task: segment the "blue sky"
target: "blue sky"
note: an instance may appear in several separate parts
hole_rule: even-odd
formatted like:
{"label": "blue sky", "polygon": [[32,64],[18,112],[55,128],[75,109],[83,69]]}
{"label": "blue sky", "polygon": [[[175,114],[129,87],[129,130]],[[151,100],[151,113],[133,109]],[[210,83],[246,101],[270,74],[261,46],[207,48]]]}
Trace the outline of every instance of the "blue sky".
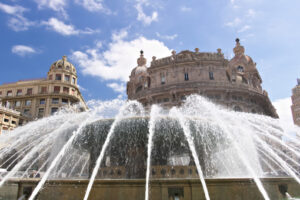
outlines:
{"label": "blue sky", "polygon": [[300,73],[300,61],[299,56],[300,38],[300,0],[215,0],[211,1],[197,0],[59,0],[0,0],[0,49],[1,65],[0,84],[24,79],[45,77],[50,65],[64,55],[76,66],[83,95],[86,100],[96,99],[107,100],[119,97],[126,98],[125,87],[130,71],[136,66],[136,62],[140,49],[144,49],[148,64],[152,56],[161,57],[168,56],[173,49],[179,52],[186,49],[192,50],[197,47],[202,51],[215,51],[219,47],[228,58],[232,57],[232,49],[235,44],[235,38],[239,37],[246,50],[246,54],[253,58],[263,79],[263,88],[267,90],[272,101],[287,100],[291,94],[291,90],[296,84],[296,79]]}

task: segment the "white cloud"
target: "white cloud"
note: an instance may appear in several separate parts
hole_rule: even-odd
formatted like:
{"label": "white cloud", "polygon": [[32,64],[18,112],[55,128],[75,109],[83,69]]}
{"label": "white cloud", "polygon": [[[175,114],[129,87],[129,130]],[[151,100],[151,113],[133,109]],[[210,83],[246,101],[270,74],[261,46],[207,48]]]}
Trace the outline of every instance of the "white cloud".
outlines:
{"label": "white cloud", "polygon": [[111,88],[116,92],[119,93],[125,93],[126,89],[126,85],[123,83],[118,83],[114,82],[112,83],[108,83],[107,86]]}
{"label": "white cloud", "polygon": [[108,45],[108,49],[106,51],[100,52],[98,48],[92,48],[85,51],[74,51],[71,56],[71,58],[74,62],[78,64],[84,74],[98,77],[102,80],[117,80],[123,83],[129,80],[129,76],[133,68],[137,66],[136,61],[139,56],[139,52],[142,48],[145,52],[144,54],[149,64],[152,60],[152,56],[160,57],[169,56],[171,51],[168,47],[167,47],[161,42],[157,40],[151,40],[141,36],[130,41],[125,41],[124,35],[128,35],[124,31],[124,30],[119,33],[124,36],[117,36],[115,32],[114,34],[112,42]]}
{"label": "white cloud", "polygon": [[291,98],[289,97],[281,99],[279,99],[274,101],[273,104],[275,107],[280,118],[283,123],[289,125],[293,124],[293,117],[292,119],[291,104],[292,106]]}
{"label": "white cloud", "polygon": [[11,16],[8,21],[8,25],[12,30],[17,31],[21,31],[28,30],[29,27],[35,25],[36,23],[27,19],[23,15],[24,12],[28,11],[28,9],[18,5],[13,6],[1,3],[0,4],[0,10]]}
{"label": "white cloud", "polygon": [[136,3],[135,7],[138,13],[137,20],[142,21],[143,24],[145,25],[149,25],[153,22],[158,20],[158,15],[157,11],[153,11],[152,14],[153,15],[146,15],[144,11],[143,6],[145,6],[149,5],[148,1],[146,0],[137,0],[137,5]]}
{"label": "white cloud", "polygon": [[178,35],[177,34],[169,35],[161,35],[157,32],[156,31],[156,36],[159,38],[167,40],[174,40]]}
{"label": "white cloud", "polygon": [[244,26],[240,28],[237,32],[240,33],[244,32],[252,28],[250,27],[252,26],[247,25],[244,25]]}
{"label": "white cloud", "polygon": [[250,18],[254,18],[256,16],[256,12],[252,9],[249,9],[247,12],[246,16]]}
{"label": "white cloud", "polygon": [[238,17],[233,20],[233,21],[225,23],[226,26],[232,27],[236,27],[242,23],[240,22],[242,22],[240,18],[239,19]]}
{"label": "white cloud", "polygon": [[39,52],[32,47],[24,45],[16,45],[14,46],[13,46],[11,51],[13,51],[11,52],[20,56],[24,56],[37,53]]}
{"label": "white cloud", "polygon": [[103,0],[75,0],[76,3],[82,6],[86,9],[91,12],[95,12],[99,11],[103,12],[107,14],[111,14],[111,12],[107,7],[106,9],[103,5]]}
{"label": "white cloud", "polygon": [[65,10],[65,8],[67,5],[67,0],[35,0],[35,1],[37,4],[39,9],[43,9],[46,8],[51,9],[59,13],[64,17],[67,18],[68,16]]}
{"label": "white cloud", "polygon": [[99,32],[99,30],[92,30],[94,29],[86,28],[85,30],[81,30],[77,29],[72,25],[65,24],[65,23],[55,18],[51,18],[47,21],[42,21],[41,25],[45,25],[50,29],[62,35],[66,36],[84,34],[93,34]]}
{"label": "white cloud", "polygon": [[184,6],[182,6],[181,8],[180,6],[180,11],[185,12],[189,12],[193,9],[192,8]]}
{"label": "white cloud", "polygon": [[78,84],[77,85],[80,91],[87,91],[87,89]]}

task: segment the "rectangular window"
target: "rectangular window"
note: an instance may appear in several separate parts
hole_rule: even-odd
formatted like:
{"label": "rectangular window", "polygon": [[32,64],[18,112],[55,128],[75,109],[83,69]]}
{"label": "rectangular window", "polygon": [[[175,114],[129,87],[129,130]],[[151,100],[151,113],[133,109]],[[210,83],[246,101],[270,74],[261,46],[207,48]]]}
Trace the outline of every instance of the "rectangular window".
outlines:
{"label": "rectangular window", "polygon": [[214,80],[214,77],[213,72],[209,72],[209,78],[210,80]]}
{"label": "rectangular window", "polygon": [[53,114],[57,112],[58,110],[58,108],[54,107],[52,108],[51,109],[51,114]]}
{"label": "rectangular window", "polygon": [[2,91],[0,91],[0,96],[2,96]]}
{"label": "rectangular window", "polygon": [[75,95],[75,89],[72,89],[72,95]]}
{"label": "rectangular window", "polygon": [[49,75],[49,80],[52,80],[53,79],[53,75],[51,75],[53,74]]}
{"label": "rectangular window", "polygon": [[65,75],[64,80],[65,82],[69,82],[70,80],[70,76],[69,75]]}
{"label": "rectangular window", "polygon": [[73,76],[72,80],[72,84],[75,84],[76,80]]}
{"label": "rectangular window", "polygon": [[52,104],[58,104],[59,102],[59,98],[52,98]]}
{"label": "rectangular window", "polygon": [[41,87],[41,93],[43,94],[47,93],[47,87]]}
{"label": "rectangular window", "polygon": [[22,89],[18,89],[17,92],[17,96],[23,95],[22,94]]}
{"label": "rectangular window", "polygon": [[25,102],[25,106],[30,106],[31,104],[31,100],[26,100]]}
{"label": "rectangular window", "polygon": [[165,84],[165,76],[163,74],[161,77],[161,84]]}
{"label": "rectangular window", "polygon": [[44,108],[39,108],[38,111],[38,118],[42,118],[44,115]]}
{"label": "rectangular window", "polygon": [[63,93],[69,94],[69,88],[67,87],[63,87]]}
{"label": "rectangular window", "polygon": [[27,95],[32,95],[32,94],[33,89],[32,88],[28,88],[27,91]]}
{"label": "rectangular window", "polygon": [[7,96],[12,96],[12,91],[10,90],[11,91],[7,91]]}
{"label": "rectangular window", "polygon": [[46,99],[40,99],[40,105],[44,105],[46,101],[44,100]]}
{"label": "rectangular window", "polygon": [[9,119],[5,118],[4,117],[4,122],[8,123],[9,121]]}
{"label": "rectangular window", "polygon": [[164,98],[163,101],[165,102],[169,102],[169,98]]}
{"label": "rectangular window", "polygon": [[54,86],[54,93],[60,93],[60,86]]}
{"label": "rectangular window", "polygon": [[16,125],[16,121],[12,121],[11,123],[15,125]]}
{"label": "rectangular window", "polygon": [[61,74],[56,74],[55,79],[56,80],[61,80]]}
{"label": "rectangular window", "polygon": [[24,112],[22,112],[26,115],[29,115],[30,114],[30,110],[28,109],[24,109]]}
{"label": "rectangular window", "polygon": [[16,107],[20,107],[21,105],[21,101],[16,101],[15,105]]}
{"label": "rectangular window", "polygon": [[62,104],[68,104],[68,99],[62,99]]}
{"label": "rectangular window", "polygon": [[185,81],[188,81],[189,79],[188,73],[185,73],[184,76]]}

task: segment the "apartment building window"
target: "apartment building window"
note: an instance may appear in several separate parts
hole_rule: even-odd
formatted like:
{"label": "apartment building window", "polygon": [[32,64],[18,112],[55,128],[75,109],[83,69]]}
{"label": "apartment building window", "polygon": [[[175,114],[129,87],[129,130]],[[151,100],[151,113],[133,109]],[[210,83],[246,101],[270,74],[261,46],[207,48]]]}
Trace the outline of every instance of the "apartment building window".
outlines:
{"label": "apartment building window", "polygon": [[30,114],[30,110],[28,109],[24,109],[24,112],[22,112],[26,115],[29,115]]}
{"label": "apartment building window", "polygon": [[38,116],[36,117],[41,118],[44,116],[44,108],[39,108],[38,111]]}
{"label": "apartment building window", "polygon": [[33,89],[32,88],[28,88],[27,91],[27,95],[32,95],[32,94]]}
{"label": "apartment building window", "polygon": [[58,108],[56,107],[52,107],[51,110],[51,114],[53,114],[57,112],[58,110]]}
{"label": "apartment building window", "polygon": [[2,96],[2,91],[0,91],[0,96]]}
{"label": "apartment building window", "polygon": [[21,105],[21,101],[16,101],[15,105],[16,107],[20,107]]}
{"label": "apartment building window", "polygon": [[41,93],[43,94],[47,93],[47,87],[41,87]]}
{"label": "apartment building window", "polygon": [[187,81],[189,80],[189,76],[188,73],[185,73],[184,76],[184,80]]}
{"label": "apartment building window", "polygon": [[53,74],[49,75],[49,80],[52,80],[53,79],[53,75],[51,75]]}
{"label": "apartment building window", "polygon": [[72,84],[75,84],[76,80],[73,76],[72,80]]}
{"label": "apartment building window", "polygon": [[59,98],[52,98],[52,104],[58,104],[59,102]]}
{"label": "apartment building window", "polygon": [[10,90],[11,91],[7,91],[7,96],[12,96],[12,91]]}
{"label": "apartment building window", "polygon": [[69,88],[67,87],[63,87],[63,93],[69,94]]}
{"label": "apartment building window", "polygon": [[18,89],[17,92],[17,96],[23,95],[22,94],[22,89]]}
{"label": "apartment building window", "polygon": [[72,95],[75,95],[75,89],[72,89]]}
{"label": "apartment building window", "polygon": [[25,102],[25,106],[30,106],[31,104],[31,100],[26,100]]}
{"label": "apartment building window", "polygon": [[9,121],[9,119],[5,118],[4,117],[4,122],[8,123]]}
{"label": "apartment building window", "polygon": [[40,99],[40,105],[44,105],[46,103],[45,99]]}
{"label": "apartment building window", "polygon": [[11,123],[15,125],[16,125],[16,121],[12,121]]}
{"label": "apartment building window", "polygon": [[210,80],[214,80],[214,76],[213,72],[209,72],[209,78]]}
{"label": "apartment building window", "polygon": [[60,93],[60,86],[54,86],[54,93]]}
{"label": "apartment building window", "polygon": [[70,80],[70,76],[69,75],[65,75],[64,80],[65,82],[69,82]]}
{"label": "apartment building window", "polygon": [[61,74],[56,74],[55,80],[61,80]]}
{"label": "apartment building window", "polygon": [[165,75],[163,73],[161,76],[161,84],[165,84]]}
{"label": "apartment building window", "polygon": [[68,99],[62,99],[62,104],[66,105],[67,103],[68,105]]}

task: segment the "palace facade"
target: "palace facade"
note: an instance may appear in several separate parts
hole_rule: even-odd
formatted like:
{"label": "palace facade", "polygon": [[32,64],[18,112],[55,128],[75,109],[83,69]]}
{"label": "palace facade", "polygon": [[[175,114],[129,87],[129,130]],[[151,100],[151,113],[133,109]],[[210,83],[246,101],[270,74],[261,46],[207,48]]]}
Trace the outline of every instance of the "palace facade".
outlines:
{"label": "palace facade", "polygon": [[292,98],[291,96],[292,101],[292,105],[291,107],[293,119],[295,124],[299,126],[300,126],[300,79],[297,79],[297,84],[292,90]]}
{"label": "palace facade", "polygon": [[78,80],[76,69],[73,64],[67,61],[67,57],[64,55],[62,59],[57,61],[52,64],[46,78],[30,80],[24,80],[6,84],[0,85],[0,98],[2,106],[20,113],[20,119],[17,125],[22,125],[24,122],[33,120],[39,118],[46,117],[56,112],[60,107],[76,104],[80,104],[79,109],[82,111],[88,109],[77,85],[77,78]]}
{"label": "palace facade", "polygon": [[133,69],[131,73],[129,82],[127,84],[127,94],[129,99],[134,99],[140,101],[143,105],[148,106],[152,104],[160,104],[165,107],[175,106],[180,104],[189,94],[199,94],[205,96],[214,101],[236,111],[240,111],[263,114],[273,117],[278,118],[276,111],[271,102],[266,91],[261,88],[262,80],[254,62],[250,56],[245,55],[245,51],[244,47],[240,45],[239,39],[236,39],[236,45],[233,50],[235,55],[232,59],[228,60],[224,56],[220,48],[215,52],[200,52],[197,47],[194,52],[187,50],[177,53],[173,51],[171,56],[159,59],[153,56],[150,67],[146,67],[146,59],[144,58],[143,51],[137,61],[138,66]]}

